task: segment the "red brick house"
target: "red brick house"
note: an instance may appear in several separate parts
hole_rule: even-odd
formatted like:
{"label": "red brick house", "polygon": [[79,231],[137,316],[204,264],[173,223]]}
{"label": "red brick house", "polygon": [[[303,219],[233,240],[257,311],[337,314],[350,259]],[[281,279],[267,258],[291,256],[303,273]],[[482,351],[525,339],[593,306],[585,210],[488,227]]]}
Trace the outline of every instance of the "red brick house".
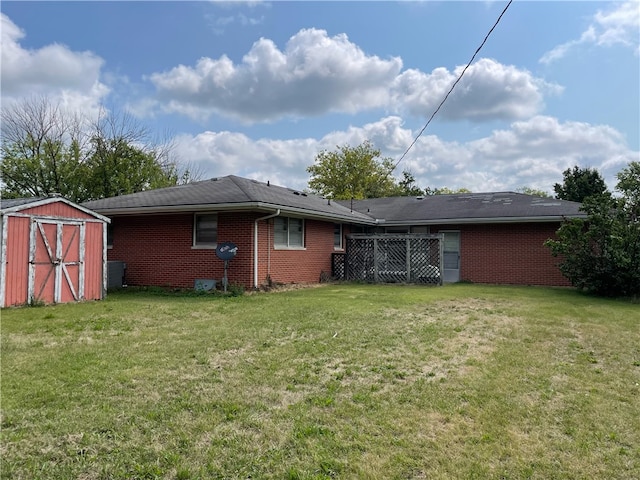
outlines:
{"label": "red brick house", "polygon": [[470,193],[416,197],[397,197],[362,200],[347,203],[356,211],[365,212],[377,220],[375,231],[389,233],[444,233],[444,282],[468,281],[478,283],[565,286],[571,285],[557,267],[558,259],[551,256],[549,249],[543,245],[547,239],[553,238],[563,219],[587,216],[580,210],[580,203],[510,192]]}
{"label": "red brick house", "polygon": [[569,285],[556,266],[557,261],[542,243],[552,237],[564,218],[583,216],[577,203],[513,193],[461,194],[420,197],[397,197],[344,202],[331,201],[304,192],[234,176],[228,176],[189,184],[88,202],[83,205],[111,219],[108,257],[126,263],[126,282],[131,285],[193,287],[196,279],[222,279],[225,264],[216,254],[216,246],[223,242],[233,242],[238,248],[237,254],[228,264],[228,280],[248,288],[256,288],[270,281],[281,283],[317,283],[323,275],[331,272],[333,253],[343,251],[345,235],[357,232],[400,234],[411,233],[444,233],[443,279],[450,282],[463,280],[484,283],[548,285]]}
{"label": "red brick house", "polygon": [[376,223],[371,217],[351,210],[343,205],[303,192],[234,176],[228,176],[189,184],[88,202],[85,206],[111,218],[108,252],[109,260],[125,262],[127,284],[181,287],[192,287],[197,279],[222,279],[224,272],[224,261],[216,256],[216,246],[223,242],[232,242],[238,247],[237,254],[228,264],[228,280],[230,284],[240,284],[247,288],[255,288],[269,281],[281,283],[317,283],[323,274],[329,275],[331,270],[331,254],[342,249],[342,241],[351,224],[372,226]]}

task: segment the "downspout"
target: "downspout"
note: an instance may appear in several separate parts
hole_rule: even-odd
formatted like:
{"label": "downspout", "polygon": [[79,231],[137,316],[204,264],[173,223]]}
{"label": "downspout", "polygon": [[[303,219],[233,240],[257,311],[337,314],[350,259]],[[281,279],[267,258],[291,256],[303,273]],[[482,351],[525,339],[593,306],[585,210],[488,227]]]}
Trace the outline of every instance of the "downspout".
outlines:
{"label": "downspout", "polygon": [[256,219],[254,223],[254,283],[253,288],[257,290],[258,278],[258,222],[263,220],[267,220],[280,215],[281,210],[277,209],[275,213],[262,217]]}

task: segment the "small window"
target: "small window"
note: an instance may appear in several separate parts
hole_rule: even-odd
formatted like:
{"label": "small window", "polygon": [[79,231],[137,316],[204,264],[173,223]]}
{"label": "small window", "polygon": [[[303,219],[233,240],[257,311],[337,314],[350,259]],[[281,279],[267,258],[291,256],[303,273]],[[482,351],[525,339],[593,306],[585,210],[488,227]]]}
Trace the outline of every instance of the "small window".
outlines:
{"label": "small window", "polygon": [[194,246],[215,247],[217,244],[217,237],[218,223],[216,214],[206,214],[202,215],[196,214],[194,218]]}
{"label": "small window", "polygon": [[342,224],[340,224],[336,223],[335,225],[334,223],[334,249],[342,249],[342,237],[343,239],[342,230]]}
{"label": "small window", "polygon": [[385,229],[385,233],[390,234],[407,234],[409,230],[408,227],[388,227],[386,228]]}
{"label": "small window", "polygon": [[113,245],[113,219],[112,222],[107,224],[107,247],[112,249]]}
{"label": "small window", "polygon": [[304,247],[304,219],[281,217],[276,217],[274,220],[274,246],[282,248],[300,248]]}

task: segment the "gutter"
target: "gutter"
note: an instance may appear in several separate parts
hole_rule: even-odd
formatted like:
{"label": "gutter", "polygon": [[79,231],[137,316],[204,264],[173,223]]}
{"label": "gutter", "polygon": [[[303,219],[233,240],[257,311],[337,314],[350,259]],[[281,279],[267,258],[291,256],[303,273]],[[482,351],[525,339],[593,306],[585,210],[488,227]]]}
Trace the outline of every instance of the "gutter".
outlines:
{"label": "gutter", "polygon": [[397,221],[382,219],[376,219],[376,224],[390,227],[401,226],[430,225],[444,225],[467,224],[496,224],[519,223],[556,223],[561,222],[567,219],[575,218],[586,219],[587,215],[583,213],[574,214],[547,216],[531,216],[509,217],[481,217],[449,218],[421,220],[417,219],[402,221]]}
{"label": "gutter", "polygon": [[254,222],[254,283],[253,288],[257,290],[258,278],[258,222],[276,217],[280,215],[281,210],[282,209],[278,208],[275,213],[265,216],[257,218]]}
{"label": "gutter", "polygon": [[250,203],[193,204],[191,205],[169,205],[150,207],[132,207],[98,208],[94,211],[106,216],[134,215],[147,214],[166,214],[192,212],[223,211],[254,211],[258,210],[269,211],[280,210],[291,214],[324,221],[329,221],[347,223],[357,223],[371,225],[375,225],[375,220],[369,216],[356,211],[343,213],[339,212],[334,213],[317,210],[259,202],[252,202]]}

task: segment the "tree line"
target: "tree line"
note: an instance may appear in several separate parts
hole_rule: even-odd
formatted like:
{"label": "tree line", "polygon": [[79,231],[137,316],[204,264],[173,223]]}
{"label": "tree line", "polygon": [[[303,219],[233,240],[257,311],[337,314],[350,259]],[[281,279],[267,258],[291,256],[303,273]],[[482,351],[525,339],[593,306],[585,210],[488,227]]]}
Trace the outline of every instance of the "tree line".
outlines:
{"label": "tree line", "polygon": [[197,172],[174,159],[172,142],[153,141],[147,129],[127,114],[111,113],[102,108],[97,118],[91,120],[65,110],[45,97],[28,98],[3,108],[1,113],[2,131],[0,175],[2,179],[2,198],[41,197],[57,194],[79,203],[90,200],[120,195],[185,183],[197,177]]}
{"label": "tree line", "polygon": [[608,190],[596,171],[592,170],[585,172],[577,167],[566,171],[564,184],[555,184],[557,194],[581,199],[581,210],[587,214],[585,219],[566,219],[556,233],[556,238],[547,240],[546,244],[550,249],[553,256],[560,258],[559,267],[564,276],[575,286],[582,290],[604,296],[624,296],[637,298],[640,294],[640,162],[635,161],[630,163],[617,174],[617,182],[614,193]]}
{"label": "tree line", "polygon": [[[1,175],[0,192],[3,198],[42,197],[57,193],[77,203],[191,182],[202,175],[188,163],[181,163],[174,157],[172,143],[150,141],[149,131],[127,114],[117,115],[103,109],[97,119],[88,120],[65,111],[45,97],[26,99],[2,109]],[[563,172],[563,181],[552,186],[557,198],[581,203],[586,219],[569,219],[563,222],[554,238],[546,242],[553,256],[559,257],[559,269],[578,288],[601,295],[640,296],[640,162],[633,161],[617,174],[618,182],[613,192],[609,191],[603,178],[596,169],[575,166]],[[399,180],[393,176],[395,164],[391,158],[385,158],[368,140],[357,146],[342,145],[333,151],[325,150],[318,153],[313,164],[307,168],[310,178],[308,185],[311,192],[338,200],[361,199],[396,196],[418,196],[470,192],[463,188],[459,189],[420,187],[411,172],[403,171]],[[548,197],[546,192],[522,186],[518,192]]]}
{"label": "tree line", "polygon": [[312,193],[322,196],[342,200],[361,199],[400,196],[417,196],[452,193],[466,193],[469,189],[461,188],[453,190],[446,187],[440,188],[420,187],[411,171],[403,171],[399,180],[394,177],[395,163],[391,158],[381,156],[380,150],[374,147],[371,142],[366,141],[357,146],[344,145],[338,146],[335,151],[325,150],[318,153],[313,164],[307,168],[310,178],[308,184]]}

